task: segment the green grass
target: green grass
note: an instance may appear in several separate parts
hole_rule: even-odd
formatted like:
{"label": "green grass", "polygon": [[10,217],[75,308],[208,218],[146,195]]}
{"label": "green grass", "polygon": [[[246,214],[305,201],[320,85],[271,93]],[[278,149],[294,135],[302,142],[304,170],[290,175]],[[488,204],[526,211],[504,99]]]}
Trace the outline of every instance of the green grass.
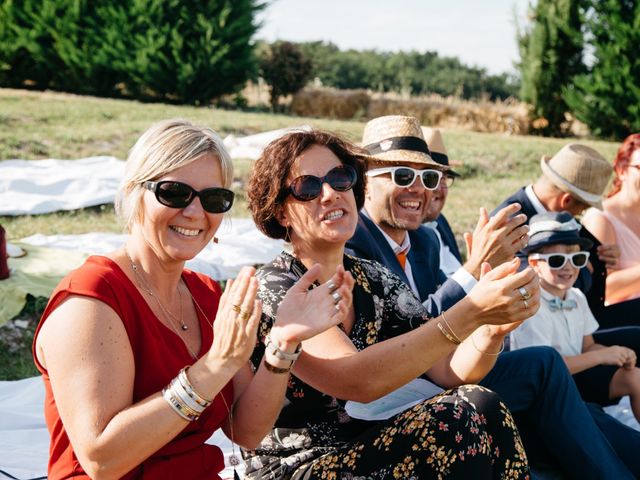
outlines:
{"label": "green grass", "polygon": [[[0,161],[8,159],[42,159],[47,158],[72,159],[100,155],[110,155],[123,159],[139,135],[152,123],[163,119],[179,117],[211,127],[223,136],[230,134],[242,136],[280,128],[305,124],[339,133],[353,141],[358,141],[362,133],[364,122],[317,119],[272,114],[232,111],[202,107],[177,106],[79,96],[67,94],[0,89]],[[472,230],[476,222],[479,207],[484,206],[490,210],[518,188],[534,180],[539,173],[539,162],[542,155],[552,155],[570,140],[480,133],[449,129],[442,132],[451,159],[464,164],[456,169],[465,176],[458,179],[450,191],[445,213],[458,233]],[[96,231],[117,232],[121,230],[111,205],[74,211],[22,217],[0,217],[0,222],[6,230],[8,240],[16,240],[36,233],[49,234],[76,234]],[[0,344],[0,365],[12,365],[0,368],[0,378],[19,378],[33,373],[29,354],[23,359],[10,360]],[[232,214],[236,216],[248,216],[243,186],[251,169],[251,160],[236,160],[235,164],[238,183],[237,198]],[[619,144],[609,142],[580,140],[600,151],[607,159],[612,159]]]}

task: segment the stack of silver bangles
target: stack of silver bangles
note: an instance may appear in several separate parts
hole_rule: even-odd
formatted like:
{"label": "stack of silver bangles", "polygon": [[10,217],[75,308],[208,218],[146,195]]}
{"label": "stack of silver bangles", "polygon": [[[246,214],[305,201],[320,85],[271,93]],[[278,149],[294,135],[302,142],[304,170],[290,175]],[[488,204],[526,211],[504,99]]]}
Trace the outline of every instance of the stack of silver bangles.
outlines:
{"label": "stack of silver bangles", "polygon": [[176,413],[189,422],[197,420],[207,407],[211,405],[213,401],[207,399],[197,392],[187,377],[187,371],[188,367],[184,367],[179,373],[162,392],[163,397]]}

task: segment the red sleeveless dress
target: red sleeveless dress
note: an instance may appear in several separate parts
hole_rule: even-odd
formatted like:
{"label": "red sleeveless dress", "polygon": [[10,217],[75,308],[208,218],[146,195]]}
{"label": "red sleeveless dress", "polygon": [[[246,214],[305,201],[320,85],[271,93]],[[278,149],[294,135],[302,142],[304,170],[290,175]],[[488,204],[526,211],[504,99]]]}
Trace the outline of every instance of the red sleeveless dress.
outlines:
{"label": "red sleeveless dress", "polygon": [[[65,299],[71,295],[79,295],[98,299],[113,308],[124,324],[132,349],[135,362],[134,403],[162,390],[178,373],[185,366],[194,362],[185,345],[174,333],[158,320],[135,286],[115,262],[105,256],[92,256],[79,268],[63,279],[54,291],[44,312],[34,339],[34,347],[40,329],[52,311]],[[129,479],[219,479],[218,473],[224,468],[224,459],[220,448],[204,443],[225,422],[228,412],[221,394],[229,407],[233,400],[233,389],[230,381],[198,421],[191,423],[170,442],[123,477]],[[47,370],[36,360],[36,365],[43,377],[45,388],[45,418],[51,438],[48,469],[49,479],[89,478],[79,464],[59,415]],[[211,322],[215,319],[221,293],[219,285],[207,276],[185,270],[182,276],[191,293]],[[197,308],[202,338],[200,357],[206,353],[212,345],[213,333],[211,326]]]}

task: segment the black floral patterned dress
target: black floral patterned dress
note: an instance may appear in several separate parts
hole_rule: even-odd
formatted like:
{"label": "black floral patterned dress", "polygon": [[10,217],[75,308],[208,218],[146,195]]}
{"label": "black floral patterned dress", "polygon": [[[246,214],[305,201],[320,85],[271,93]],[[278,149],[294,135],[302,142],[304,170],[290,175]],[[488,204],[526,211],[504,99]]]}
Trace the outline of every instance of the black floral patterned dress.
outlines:
{"label": "black floral patterned dress", "polygon": [[[495,393],[476,385],[466,385],[446,391],[386,420],[368,421],[351,418],[345,410],[345,402],[324,394],[291,375],[287,392],[287,404],[283,409],[274,428],[257,449],[243,452],[248,479],[345,479],[422,478],[529,479],[529,468],[523,446],[510,412]],[[428,321],[424,308],[408,287],[392,272],[378,263],[345,255],[344,266],[355,278],[353,297],[355,320],[350,337],[357,349],[361,350],[382,340],[402,334]],[[258,341],[251,360],[257,368],[264,354],[264,339],[273,324],[279,305],[287,291],[306,271],[304,265],[288,253],[282,252],[272,263],[258,269],[259,296],[263,304],[263,314],[258,333]]]}

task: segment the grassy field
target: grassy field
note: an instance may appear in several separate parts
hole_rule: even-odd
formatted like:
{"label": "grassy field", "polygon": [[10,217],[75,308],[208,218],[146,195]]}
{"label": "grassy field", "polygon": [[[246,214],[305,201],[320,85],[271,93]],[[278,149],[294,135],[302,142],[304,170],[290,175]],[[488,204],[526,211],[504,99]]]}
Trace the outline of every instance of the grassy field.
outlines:
{"label": "grassy field", "polygon": [[[180,117],[212,127],[224,137],[228,134],[242,136],[280,128],[305,124],[339,133],[353,141],[360,140],[364,123],[212,109],[95,98],[48,92],[41,93],[0,88],[0,159],[42,159],[47,158],[70,159],[99,155],[111,155],[123,159],[139,135],[152,123],[162,119]],[[442,133],[451,159],[463,162],[463,167],[458,169],[465,176],[453,186],[445,212],[458,233],[473,227],[479,206],[491,208],[520,186],[533,180],[539,174],[539,161],[542,154],[554,154],[567,140],[512,135],[479,133],[457,130],[447,130]],[[0,217],[0,222],[7,231],[9,239],[14,240],[36,233],[82,233],[92,231],[120,231],[110,206],[73,212],[21,217]],[[607,158],[612,158],[618,145],[613,142],[583,141],[597,149]],[[242,186],[251,167],[250,160],[237,160],[236,175]],[[233,212],[234,216],[248,216],[243,192],[238,191],[240,198]]]}
{"label": "grassy field", "polygon": [[[179,117],[212,127],[224,137],[228,134],[242,136],[280,128],[305,124],[339,133],[353,141],[359,141],[364,123],[223,110],[203,107],[199,108],[96,98],[56,93],[0,89],[0,161],[10,159],[42,159],[47,158],[72,159],[100,155],[110,155],[123,159],[137,138],[151,123],[163,119]],[[534,180],[539,173],[539,161],[542,155],[555,153],[568,140],[481,133],[458,130],[447,130],[442,133],[451,159],[464,163],[457,170],[464,175],[451,190],[445,213],[458,233],[472,229],[476,221],[479,207],[484,206],[491,209],[519,187]],[[56,234],[99,231],[116,232],[121,230],[110,205],[71,212],[62,212],[45,215],[0,218],[10,240],[16,240],[35,233]],[[19,355],[0,355],[0,378],[18,378],[31,373],[27,351]],[[233,216],[244,217],[248,215],[242,187],[251,168],[251,160],[237,160],[238,199],[234,207]],[[582,141],[597,149],[608,159],[612,159],[618,146],[612,142]]]}

